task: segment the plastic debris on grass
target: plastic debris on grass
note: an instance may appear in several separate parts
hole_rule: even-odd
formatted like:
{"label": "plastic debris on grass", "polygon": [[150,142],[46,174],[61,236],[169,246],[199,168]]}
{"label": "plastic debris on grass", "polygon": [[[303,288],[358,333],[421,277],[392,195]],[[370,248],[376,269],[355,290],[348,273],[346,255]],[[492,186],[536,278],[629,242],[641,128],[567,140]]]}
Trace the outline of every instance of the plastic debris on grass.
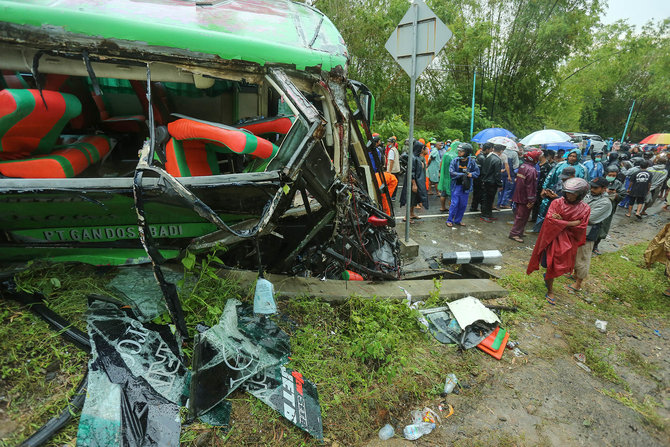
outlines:
{"label": "plastic debris on grass", "polygon": [[419,320],[438,341],[447,344],[457,344],[464,349],[470,349],[476,346],[499,360],[506,346],[509,335],[505,330],[499,328],[500,321],[497,315],[485,306],[477,299],[473,297],[466,297],[446,304],[447,306],[420,310]]}
{"label": "plastic debris on grass", "polygon": [[318,439],[323,439],[321,413],[316,386],[296,371],[286,368],[290,351],[290,337],[266,316],[254,314],[252,306],[243,306],[239,300],[228,299],[218,324],[210,328],[200,324],[194,347],[193,372],[185,367],[177,339],[168,326],[141,321],[132,308],[111,298],[90,296],[87,322],[92,348],[87,396],[80,420],[77,444],[83,446],[141,445],[146,446],[178,446],[180,433],[180,407],[188,405],[190,417],[212,425],[229,427],[232,404],[225,398],[240,387],[261,400],[294,424]]}

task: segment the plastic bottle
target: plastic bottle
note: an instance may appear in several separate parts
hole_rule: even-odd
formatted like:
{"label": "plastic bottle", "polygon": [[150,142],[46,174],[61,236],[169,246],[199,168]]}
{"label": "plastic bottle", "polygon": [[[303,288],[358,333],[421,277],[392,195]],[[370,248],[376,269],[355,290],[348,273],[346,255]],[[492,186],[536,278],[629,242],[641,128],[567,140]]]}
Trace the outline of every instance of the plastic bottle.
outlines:
{"label": "plastic bottle", "polygon": [[452,392],[457,384],[458,380],[455,374],[451,373],[446,376],[446,377],[444,389],[444,394],[448,394]]}
{"label": "plastic bottle", "polygon": [[274,300],[274,287],[271,282],[263,278],[259,278],[257,281],[254,297],[254,314],[273,314],[277,312],[276,304]]}
{"label": "plastic bottle", "polygon": [[390,424],[386,424],[385,426],[380,429],[378,435],[380,439],[384,441],[389,439],[394,436],[395,432],[393,426]]}
{"label": "plastic bottle", "polygon": [[421,423],[412,424],[405,427],[403,432],[406,439],[411,440],[415,440],[426,434],[429,434],[437,425],[433,423],[423,422],[419,422]]}

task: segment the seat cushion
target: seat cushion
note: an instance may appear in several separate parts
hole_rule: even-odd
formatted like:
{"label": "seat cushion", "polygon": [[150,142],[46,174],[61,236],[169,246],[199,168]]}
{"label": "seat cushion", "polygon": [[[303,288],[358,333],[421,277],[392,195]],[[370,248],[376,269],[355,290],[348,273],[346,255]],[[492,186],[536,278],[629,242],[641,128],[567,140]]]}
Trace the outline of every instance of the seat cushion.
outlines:
{"label": "seat cushion", "polygon": [[200,140],[187,140],[181,141],[171,138],[166,145],[166,171],[171,175],[175,177],[187,177],[196,176],[217,175],[220,173],[215,152],[211,146]]}
{"label": "seat cushion", "polygon": [[219,126],[196,120],[182,118],[168,124],[168,130],[171,136],[176,139],[181,141],[186,140],[199,140],[204,143],[208,143],[215,147],[217,151],[226,153],[249,154],[255,157],[265,159],[270,158],[277,153],[278,147],[266,139],[258,137],[244,130],[223,126]]}
{"label": "seat cushion", "polygon": [[290,129],[295,120],[295,116],[279,116],[273,118],[250,122],[235,126],[242,129],[247,129],[255,135],[259,135],[271,133],[276,133],[286,135]]}
{"label": "seat cushion", "polygon": [[56,147],[51,154],[31,157],[25,159],[4,161],[0,162],[0,173],[6,177],[21,178],[66,178],[73,177],[83,172],[86,168],[102,159],[110,151],[110,141],[106,136],[97,135],[93,136],[83,136],[73,143]]}
{"label": "seat cushion", "polygon": [[81,104],[75,96],[48,90],[42,90],[43,101],[38,90],[32,89],[5,89],[0,92],[0,154],[11,152],[35,154],[46,154],[51,152],[67,122],[81,113]]}

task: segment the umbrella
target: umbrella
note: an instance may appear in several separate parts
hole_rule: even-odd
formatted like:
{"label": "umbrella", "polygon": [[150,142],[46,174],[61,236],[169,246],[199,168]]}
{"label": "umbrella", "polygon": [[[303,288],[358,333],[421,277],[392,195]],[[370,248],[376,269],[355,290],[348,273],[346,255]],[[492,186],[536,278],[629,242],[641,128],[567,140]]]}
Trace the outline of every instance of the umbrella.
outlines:
{"label": "umbrella", "polygon": [[639,144],[670,144],[670,133],[661,133],[657,134],[653,134],[643,139]]}
{"label": "umbrella", "polygon": [[514,150],[514,151],[518,150],[518,148],[517,143],[509,138],[501,136],[497,136],[488,140],[487,142],[491,143],[505,146],[506,149]]}
{"label": "umbrella", "polygon": [[547,149],[556,151],[560,149],[566,150],[566,151],[574,149],[578,147],[578,145],[574,143],[570,142],[562,142],[560,143],[551,143],[544,145]]}
{"label": "umbrella", "polygon": [[488,128],[481,131],[472,138],[472,141],[479,143],[483,143],[488,141],[492,138],[497,137],[505,137],[515,139],[517,138],[513,133],[503,128]]}
{"label": "umbrella", "polygon": [[571,137],[566,133],[558,130],[550,129],[546,129],[538,131],[532,133],[523,138],[520,142],[525,146],[532,145],[543,144],[558,143],[570,141]]}

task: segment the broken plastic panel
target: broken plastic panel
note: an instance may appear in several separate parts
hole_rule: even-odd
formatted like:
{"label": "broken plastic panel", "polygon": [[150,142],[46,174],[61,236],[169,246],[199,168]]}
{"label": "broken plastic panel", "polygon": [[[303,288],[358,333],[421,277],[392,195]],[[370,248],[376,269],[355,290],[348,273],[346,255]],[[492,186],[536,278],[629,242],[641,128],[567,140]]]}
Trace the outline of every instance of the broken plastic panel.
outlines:
{"label": "broken plastic panel", "polygon": [[462,329],[466,329],[470,325],[477,321],[481,320],[487,323],[500,323],[498,316],[493,312],[482,304],[481,301],[474,297],[469,296],[446,304]]}
{"label": "broken plastic panel", "polygon": [[323,440],[323,431],[321,413],[316,386],[308,380],[304,379],[299,372],[288,369],[283,366],[276,366],[266,369],[260,374],[245,383],[245,388],[253,395],[281,414],[287,419],[319,440]]}
{"label": "broken plastic panel", "polygon": [[422,324],[427,325],[429,331],[440,343],[451,344],[457,344],[466,349],[470,349],[476,346],[489,335],[498,326],[499,320],[497,316],[474,297],[467,297],[447,304],[448,307],[442,307],[419,310],[423,317]]}
{"label": "broken plastic panel", "polygon": [[80,420],[77,441],[77,446],[106,446],[129,445],[156,446],[178,446],[180,430],[179,406],[185,404],[188,373],[181,360],[181,354],[174,338],[168,327],[151,324],[142,324],[129,309],[120,309],[120,304],[104,297],[91,297],[89,303],[88,328],[92,349],[92,357],[89,363],[89,379],[86,399]]}
{"label": "broken plastic panel", "polygon": [[431,334],[439,341],[446,344],[459,344],[461,338],[462,330],[453,316],[447,308],[439,308],[433,309],[420,310],[428,324],[428,328]]}

